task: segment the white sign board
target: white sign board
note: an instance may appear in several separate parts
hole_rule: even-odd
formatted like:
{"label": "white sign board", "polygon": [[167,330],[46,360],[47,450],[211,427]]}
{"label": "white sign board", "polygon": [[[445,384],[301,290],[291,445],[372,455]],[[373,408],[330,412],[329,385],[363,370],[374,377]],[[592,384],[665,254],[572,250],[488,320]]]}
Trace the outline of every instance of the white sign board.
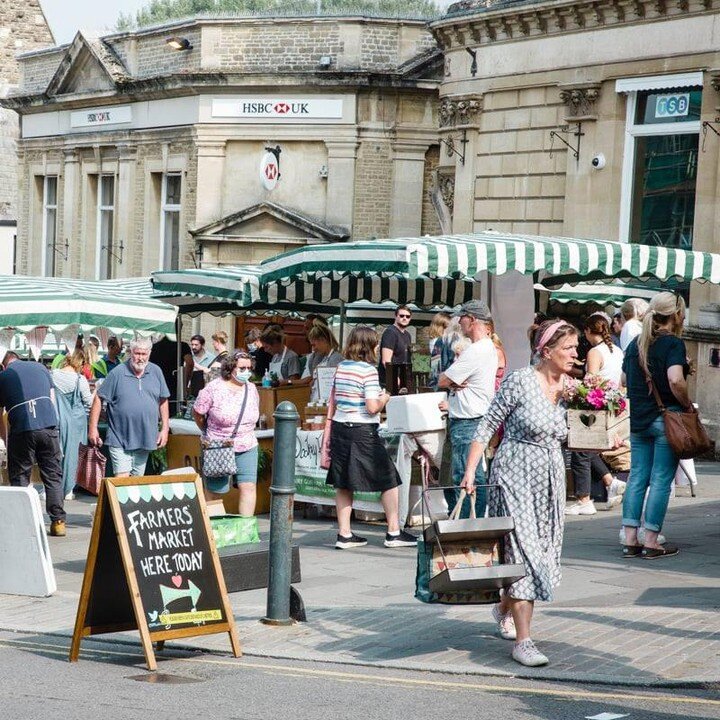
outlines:
{"label": "white sign board", "polygon": [[0,594],[10,594],[43,597],[51,595],[57,589],[38,492],[32,487],[12,487],[2,486],[0,490]]}
{"label": "white sign board", "polygon": [[132,122],[132,108],[129,105],[125,106],[116,106],[104,108],[95,108],[72,112],[70,125],[73,127],[94,127],[108,125],[124,124]]}
{"label": "white sign board", "polygon": [[319,401],[327,403],[328,402],[334,381],[336,371],[336,367],[319,367],[315,369],[317,382]]}
{"label": "white sign board", "polygon": [[260,178],[263,185],[267,190],[273,190],[277,185],[279,177],[279,169],[277,157],[273,153],[267,152],[262,157],[260,165]]}
{"label": "white sign board", "polygon": [[343,112],[343,100],[326,98],[286,98],[280,96],[269,98],[216,98],[212,100],[212,116],[222,118],[253,118],[264,119],[268,118],[283,119],[341,119]]}

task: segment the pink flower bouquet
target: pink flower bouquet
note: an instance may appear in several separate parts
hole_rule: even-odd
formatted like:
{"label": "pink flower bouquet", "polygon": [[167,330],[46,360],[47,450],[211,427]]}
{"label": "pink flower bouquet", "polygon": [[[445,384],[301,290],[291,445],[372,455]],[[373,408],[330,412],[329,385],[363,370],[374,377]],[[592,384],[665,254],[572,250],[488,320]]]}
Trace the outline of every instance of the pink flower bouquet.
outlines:
{"label": "pink flower bouquet", "polygon": [[627,409],[627,399],[625,393],[614,383],[597,375],[588,374],[580,381],[573,379],[567,379],[563,393],[563,398],[568,408],[580,410],[606,410],[615,415],[619,415]]}

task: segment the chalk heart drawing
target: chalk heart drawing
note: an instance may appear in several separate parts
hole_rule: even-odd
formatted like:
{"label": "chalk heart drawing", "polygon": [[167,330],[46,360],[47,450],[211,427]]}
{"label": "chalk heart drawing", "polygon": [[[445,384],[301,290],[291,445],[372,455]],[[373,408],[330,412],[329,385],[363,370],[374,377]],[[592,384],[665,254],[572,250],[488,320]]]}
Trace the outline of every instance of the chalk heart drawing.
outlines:
{"label": "chalk heart drawing", "polygon": [[179,575],[174,575],[170,577],[173,584],[174,584],[176,588],[180,588],[180,587],[182,583],[182,577]]}

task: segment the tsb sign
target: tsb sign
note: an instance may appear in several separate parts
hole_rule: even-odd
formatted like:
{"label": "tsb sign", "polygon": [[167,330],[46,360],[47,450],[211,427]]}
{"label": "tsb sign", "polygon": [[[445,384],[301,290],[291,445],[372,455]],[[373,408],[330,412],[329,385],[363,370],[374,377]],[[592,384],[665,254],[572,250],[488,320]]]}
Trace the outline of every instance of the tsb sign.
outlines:
{"label": "tsb sign", "polygon": [[689,115],[689,93],[681,93],[677,94],[668,94],[656,96],[655,117],[659,119],[664,118],[683,117]]}

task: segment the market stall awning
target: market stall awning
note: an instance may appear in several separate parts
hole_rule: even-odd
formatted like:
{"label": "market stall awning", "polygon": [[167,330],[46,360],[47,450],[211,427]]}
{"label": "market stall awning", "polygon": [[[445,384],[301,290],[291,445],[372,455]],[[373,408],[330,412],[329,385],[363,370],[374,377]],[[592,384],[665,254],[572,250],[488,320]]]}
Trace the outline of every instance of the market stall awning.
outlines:
{"label": "market stall awning", "polygon": [[621,283],[578,283],[577,285],[563,284],[558,287],[548,287],[539,283],[534,286],[537,291],[549,293],[549,303],[576,304],[594,303],[598,305],[619,307],[627,300],[631,298],[641,298],[649,301],[660,290],[655,287],[642,287],[638,284],[628,285]]}
{"label": "market stall awning", "polygon": [[376,303],[388,301],[410,303],[423,307],[452,307],[475,297],[478,291],[476,283],[470,277],[463,280],[427,278],[412,278],[394,273],[378,273],[348,274],[334,278],[319,274],[305,274],[266,284],[262,281],[263,271],[261,266],[240,266],[196,269],[153,273],[153,288],[160,293],[177,296],[168,300],[186,312],[220,312],[240,308],[255,312],[293,310],[320,311],[324,308],[337,309],[341,304],[362,301]]}
{"label": "market stall awning", "polygon": [[71,329],[84,333],[102,330],[117,334],[133,333],[145,336],[164,334],[174,338],[176,308],[152,296],[152,288],[148,278],[123,280],[87,281],[51,277],[0,276],[0,328],[19,333],[29,333],[39,328],[52,332],[61,332]]}
{"label": "market stall awning", "polygon": [[539,273],[543,275],[563,276],[563,282],[572,284],[580,281],[612,277],[620,279],[697,280],[703,282],[720,283],[720,255],[672,248],[605,241],[499,233],[488,231],[474,234],[340,243],[304,247],[261,262],[262,282],[272,300],[274,285],[280,287],[302,280],[324,277],[334,280],[349,277],[405,275],[409,279],[423,278],[457,280],[478,278],[485,272],[498,276],[513,271],[525,274]]}

